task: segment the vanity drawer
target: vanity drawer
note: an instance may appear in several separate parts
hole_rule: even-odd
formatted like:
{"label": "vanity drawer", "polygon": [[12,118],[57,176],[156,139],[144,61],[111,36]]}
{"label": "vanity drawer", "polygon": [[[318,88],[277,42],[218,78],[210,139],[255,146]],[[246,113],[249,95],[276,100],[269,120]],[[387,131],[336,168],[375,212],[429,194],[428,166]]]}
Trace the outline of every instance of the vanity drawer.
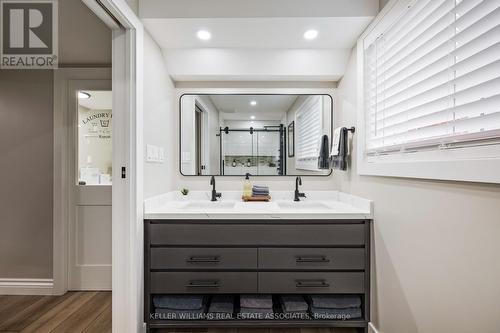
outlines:
{"label": "vanity drawer", "polygon": [[365,248],[259,248],[259,269],[279,269],[302,270],[324,270],[347,269],[365,269]]}
{"label": "vanity drawer", "polygon": [[219,293],[253,293],[257,292],[257,272],[151,272],[150,277],[150,293],[191,293],[196,294]]}
{"label": "vanity drawer", "polygon": [[352,293],[364,293],[364,272],[271,272],[263,272],[258,275],[259,283],[259,292],[262,293]]}
{"label": "vanity drawer", "polygon": [[193,270],[200,269],[257,269],[257,248],[151,248],[151,269],[189,269]]}
{"label": "vanity drawer", "polygon": [[185,223],[181,224],[171,223],[154,223],[150,225],[150,236],[151,244],[156,245],[214,245],[227,246],[235,245],[244,246],[249,245],[264,246],[269,245],[330,246],[355,245],[360,246],[365,244],[365,225],[356,223],[348,224],[315,224],[311,222],[302,224],[247,224]]}

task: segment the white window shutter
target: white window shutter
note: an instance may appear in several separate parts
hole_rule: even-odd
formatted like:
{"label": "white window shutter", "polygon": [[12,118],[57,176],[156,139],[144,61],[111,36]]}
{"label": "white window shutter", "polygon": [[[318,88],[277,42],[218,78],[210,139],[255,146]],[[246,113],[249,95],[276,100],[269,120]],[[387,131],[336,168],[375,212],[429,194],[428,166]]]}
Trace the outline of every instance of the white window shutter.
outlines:
{"label": "white window shutter", "polygon": [[482,143],[486,140],[500,139],[500,0],[416,0],[395,22],[364,49],[364,91],[366,131],[365,144],[367,154],[391,153],[406,150],[430,149],[449,145]]}
{"label": "white window shutter", "polygon": [[295,148],[296,168],[300,169],[317,170],[317,161],[319,153],[319,144],[322,133],[323,124],[322,123],[322,96],[309,96],[297,111],[296,116],[296,146]]}

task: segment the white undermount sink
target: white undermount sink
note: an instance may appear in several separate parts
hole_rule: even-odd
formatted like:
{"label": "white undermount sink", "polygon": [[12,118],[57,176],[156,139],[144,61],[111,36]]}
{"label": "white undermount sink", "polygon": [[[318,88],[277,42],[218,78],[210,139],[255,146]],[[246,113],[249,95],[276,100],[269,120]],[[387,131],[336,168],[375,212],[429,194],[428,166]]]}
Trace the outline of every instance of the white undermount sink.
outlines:
{"label": "white undermount sink", "polygon": [[229,210],[233,209],[235,205],[235,202],[209,201],[192,201],[194,202],[190,202],[181,209],[183,209],[195,211],[210,211]]}
{"label": "white undermount sink", "polygon": [[323,210],[330,209],[332,208],[327,205],[322,203],[323,202],[313,201],[281,201],[277,202],[278,206],[282,209],[291,210]]}

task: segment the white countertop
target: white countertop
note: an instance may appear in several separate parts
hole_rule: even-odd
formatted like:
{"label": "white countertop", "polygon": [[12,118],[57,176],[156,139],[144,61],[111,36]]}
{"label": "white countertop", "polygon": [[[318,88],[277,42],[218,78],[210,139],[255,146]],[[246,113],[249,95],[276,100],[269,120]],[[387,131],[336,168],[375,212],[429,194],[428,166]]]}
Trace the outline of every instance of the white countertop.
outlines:
{"label": "white countertop", "polygon": [[185,196],[178,191],[173,191],[145,200],[144,205],[144,219],[369,219],[373,218],[373,202],[369,200],[337,191],[305,191],[307,198],[301,198],[300,202],[293,202],[294,191],[271,191],[272,202],[242,202],[240,191],[222,191],[222,197],[215,202],[210,201],[211,191],[191,191]]}

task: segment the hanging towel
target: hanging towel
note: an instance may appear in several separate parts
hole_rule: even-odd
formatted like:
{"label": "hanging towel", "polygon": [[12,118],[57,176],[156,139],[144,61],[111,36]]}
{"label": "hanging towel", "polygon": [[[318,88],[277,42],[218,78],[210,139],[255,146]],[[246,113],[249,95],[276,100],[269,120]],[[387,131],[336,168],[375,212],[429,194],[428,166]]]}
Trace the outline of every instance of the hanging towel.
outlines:
{"label": "hanging towel", "polygon": [[348,140],[348,131],[346,127],[340,127],[335,129],[332,143],[331,154],[330,152],[331,158],[331,167],[334,169],[343,170],[343,171],[347,170]]}
{"label": "hanging towel", "polygon": [[197,310],[202,309],[204,302],[204,296],[198,295],[166,295],[162,296],[153,296],[153,303],[156,308],[164,308],[174,310]]}
{"label": "hanging towel", "polygon": [[259,294],[257,295],[241,295],[240,298],[240,304],[241,308],[266,309],[271,309],[272,311],[273,304],[271,295]]}
{"label": "hanging towel", "polygon": [[327,135],[323,135],[320,142],[320,146],[318,160],[318,169],[321,170],[326,170],[330,169],[329,147],[329,139]]}
{"label": "hanging towel", "polygon": [[311,306],[316,308],[333,309],[356,308],[361,306],[361,300],[359,296],[345,295],[330,295],[324,294],[326,295],[307,295],[308,299]]}

